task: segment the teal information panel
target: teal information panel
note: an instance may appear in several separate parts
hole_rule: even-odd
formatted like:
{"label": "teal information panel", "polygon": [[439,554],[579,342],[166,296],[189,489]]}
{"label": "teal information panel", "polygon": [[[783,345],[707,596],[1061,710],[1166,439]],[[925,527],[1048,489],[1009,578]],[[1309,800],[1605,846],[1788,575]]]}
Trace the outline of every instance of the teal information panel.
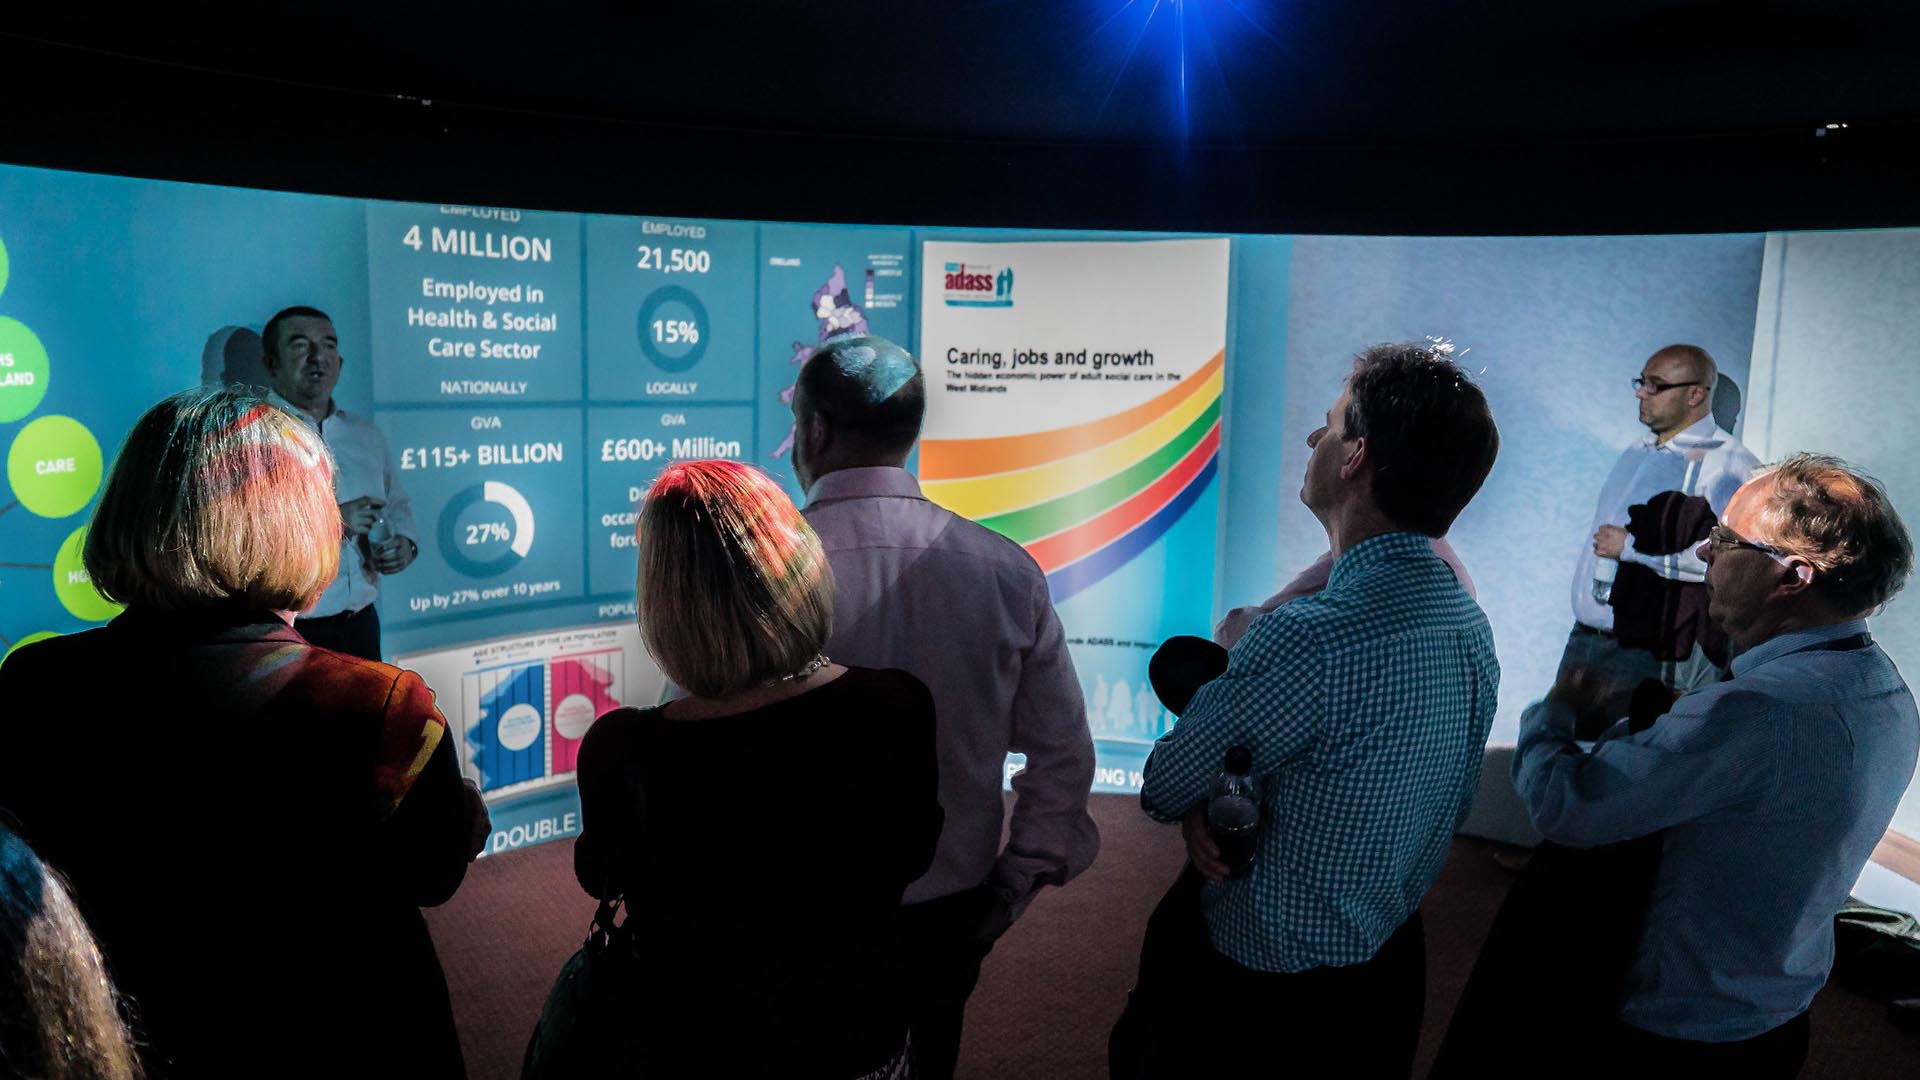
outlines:
{"label": "teal information panel", "polygon": [[259,333],[271,313],[298,304],[330,314],[344,360],[335,405],[373,420],[388,442],[393,475],[409,500],[420,552],[412,566],[379,582],[384,651],[428,679],[457,739],[465,770],[490,795],[497,827],[490,852],[570,834],[579,826],[571,778],[578,741],[595,718],[614,706],[658,701],[664,681],[640,646],[634,624],[636,506],[651,480],[671,461],[719,457],[758,463],[799,497],[790,469],[790,389],[800,361],[830,335],[869,330],[913,341],[913,235],[906,229],[802,226],[370,201],[210,187],[0,166],[0,438],[7,449],[8,491],[0,506],[0,649],[104,623],[119,610],[94,591],[79,558],[88,519],[120,441],[140,412],[164,395],[202,382],[266,383]]}
{"label": "teal information panel", "polygon": [[[580,828],[573,776],[580,739],[608,709],[660,701],[666,682],[639,642],[635,596],[637,507],[658,472],[673,461],[721,457],[758,464],[802,501],[790,464],[793,388],[801,364],[832,337],[874,332],[927,352],[928,430],[914,467],[930,497],[1023,543],[1048,574],[1092,712],[1100,790],[1136,790],[1142,756],[1167,719],[1145,688],[1146,649],[1169,633],[1203,631],[1213,590],[1229,244],[1217,238],[1199,263],[1146,235],[1048,238],[1034,234],[601,215],[274,193],[0,166],[0,438],[7,450],[7,491],[0,510],[0,649],[100,625],[118,612],[93,589],[80,559],[88,519],[126,430],[159,397],[201,383],[267,384],[260,333],[274,311],[305,304],[331,316],[343,360],[335,407],[371,420],[387,442],[391,483],[407,500],[419,558],[378,582],[383,651],[433,687],[465,771],[488,796],[496,826],[489,853],[570,835]],[[1037,342],[1051,350],[1044,374],[1031,364]]]}

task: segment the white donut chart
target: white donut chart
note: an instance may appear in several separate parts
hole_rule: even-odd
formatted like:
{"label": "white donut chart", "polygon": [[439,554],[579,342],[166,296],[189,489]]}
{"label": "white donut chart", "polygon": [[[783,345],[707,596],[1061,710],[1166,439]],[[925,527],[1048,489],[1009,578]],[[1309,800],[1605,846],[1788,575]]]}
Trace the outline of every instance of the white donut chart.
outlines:
{"label": "white donut chart", "polygon": [[514,536],[508,547],[517,555],[523,557],[530,551],[534,537],[535,519],[531,506],[519,491],[506,483],[495,481],[485,481],[483,488],[483,500],[504,507],[512,517],[514,524]]}
{"label": "white donut chart", "polygon": [[[441,509],[438,528],[440,550],[447,564],[456,571],[474,578],[485,578],[504,572],[520,562],[532,549],[535,537],[535,513],[522,493],[507,483],[489,480],[465,488],[454,494]],[[505,538],[507,550],[485,561],[472,557],[466,550],[467,545],[476,542],[471,527],[466,532],[466,543],[462,542],[463,531],[460,523],[463,514],[482,503],[491,503],[511,517],[511,529],[499,522],[498,528],[511,534]]]}

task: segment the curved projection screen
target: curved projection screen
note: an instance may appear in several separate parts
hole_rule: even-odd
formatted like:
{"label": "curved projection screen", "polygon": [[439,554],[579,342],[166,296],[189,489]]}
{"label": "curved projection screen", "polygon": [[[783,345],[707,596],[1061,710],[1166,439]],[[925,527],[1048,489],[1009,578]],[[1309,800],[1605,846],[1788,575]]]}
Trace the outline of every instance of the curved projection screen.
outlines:
{"label": "curved projection screen", "polygon": [[[426,677],[496,815],[495,852],[577,830],[571,771],[580,735],[607,708],[657,701],[665,687],[634,629],[634,509],[649,480],[670,460],[722,456],[757,463],[802,497],[791,476],[789,391],[799,362],[829,336],[870,331],[906,343],[926,367],[930,415],[914,467],[928,496],[1023,543],[1049,575],[1099,744],[1099,790],[1133,791],[1148,746],[1171,722],[1144,684],[1148,650],[1172,633],[1204,634],[1228,607],[1260,601],[1325,549],[1324,535],[1296,499],[1307,446],[1358,348],[1377,341],[1449,338],[1486,389],[1504,438],[1494,475],[1451,533],[1493,624],[1503,671],[1495,742],[1511,742],[1520,710],[1548,687],[1570,624],[1571,577],[1601,482],[1622,448],[1642,434],[1627,381],[1655,348],[1683,340],[1711,350],[1729,381],[1716,412],[1763,459],[1804,448],[1842,453],[1879,474],[1908,513],[1920,515],[1920,469],[1904,418],[1920,403],[1920,232],[1517,238],[1214,237],[819,225],[576,214],[307,196],[0,166],[0,440],[7,448],[8,488],[0,518],[0,634],[5,647],[102,623],[116,610],[91,589],[77,553],[103,475],[131,422],[159,397],[202,381],[265,383],[259,334],[269,314],[302,303],[330,313],[345,361],[335,403],[381,428],[411,506],[420,559],[379,585],[385,652]],[[1896,659],[1920,658],[1920,621],[1899,598],[1875,624]],[[818,782],[761,759],[754,773],[774,788]],[[1895,828],[1920,835],[1920,800],[1910,792]]]}

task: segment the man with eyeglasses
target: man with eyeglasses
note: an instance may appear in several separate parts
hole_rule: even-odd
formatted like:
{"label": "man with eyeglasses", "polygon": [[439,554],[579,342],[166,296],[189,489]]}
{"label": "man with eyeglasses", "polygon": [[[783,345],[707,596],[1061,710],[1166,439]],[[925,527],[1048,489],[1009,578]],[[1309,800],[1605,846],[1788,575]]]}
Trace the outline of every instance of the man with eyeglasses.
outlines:
{"label": "man with eyeglasses", "polygon": [[1593,671],[1575,665],[1523,717],[1512,777],[1543,837],[1584,848],[1660,833],[1657,869],[1613,1025],[1597,1041],[1584,1032],[1582,1056],[1607,1058],[1596,1074],[1794,1076],[1808,1055],[1808,1007],[1834,961],[1833,918],[1886,829],[1920,759],[1920,712],[1903,677],[1868,632],[1867,620],[1901,588],[1913,567],[1913,543],[1882,487],[1871,478],[1835,458],[1801,454],[1761,473],[1738,489],[1697,553],[1706,561],[1711,614],[1739,648],[1729,680],[1685,696],[1645,731],[1615,724],[1587,752],[1574,738],[1573,721],[1603,693]]}
{"label": "man with eyeglasses", "polygon": [[1591,668],[1608,691],[1579,725],[1582,737],[1591,737],[1625,714],[1634,689],[1651,678],[1681,693],[1718,680],[1727,660],[1725,640],[1706,618],[1705,565],[1693,552],[1740,485],[1759,467],[1757,458],[1716,423],[1711,410],[1718,369],[1708,351],[1691,344],[1673,344],[1654,352],[1632,383],[1647,436],[1625,450],[1602,486],[1587,542],[1578,558],[1571,597],[1575,622],[1562,658],[1561,671],[1578,664]]}

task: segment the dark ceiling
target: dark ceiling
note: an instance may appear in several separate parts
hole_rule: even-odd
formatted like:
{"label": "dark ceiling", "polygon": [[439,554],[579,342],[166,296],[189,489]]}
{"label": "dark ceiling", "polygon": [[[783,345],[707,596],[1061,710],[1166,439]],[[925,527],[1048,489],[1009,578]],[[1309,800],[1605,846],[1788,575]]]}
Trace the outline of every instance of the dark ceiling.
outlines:
{"label": "dark ceiling", "polygon": [[156,8],[145,14],[0,22],[10,113],[0,155],[17,161],[304,190],[591,209],[810,219],[1282,231],[1471,232],[1663,231],[1920,223],[1920,82],[1913,54],[1920,4],[1754,2],[1263,3],[1258,0],[1092,0],[814,5],[717,0],[685,10],[598,7],[335,5],[260,22]]}

